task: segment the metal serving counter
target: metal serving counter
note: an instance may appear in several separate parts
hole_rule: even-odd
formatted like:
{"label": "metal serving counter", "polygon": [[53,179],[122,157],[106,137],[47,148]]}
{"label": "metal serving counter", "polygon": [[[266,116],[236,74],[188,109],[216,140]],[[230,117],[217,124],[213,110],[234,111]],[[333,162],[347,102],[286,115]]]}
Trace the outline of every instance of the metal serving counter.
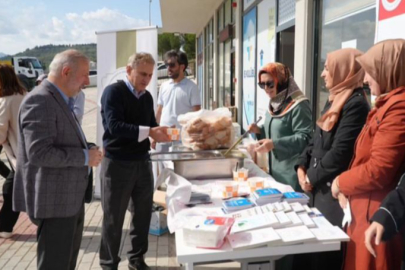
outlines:
{"label": "metal serving counter", "polygon": [[237,167],[243,167],[246,156],[241,152],[235,149],[226,156],[224,154],[227,150],[203,150],[201,151],[168,152],[155,153],[151,154],[151,161],[173,161],[175,173],[180,175],[189,180],[196,179],[221,178],[232,178],[233,170]]}

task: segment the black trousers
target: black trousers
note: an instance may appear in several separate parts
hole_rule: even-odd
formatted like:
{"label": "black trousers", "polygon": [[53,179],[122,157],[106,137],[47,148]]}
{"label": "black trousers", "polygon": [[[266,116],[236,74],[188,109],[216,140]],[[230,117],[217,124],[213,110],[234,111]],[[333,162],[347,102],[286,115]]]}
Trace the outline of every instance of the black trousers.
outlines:
{"label": "black trousers", "polygon": [[0,211],[0,232],[12,232],[15,225],[18,219],[20,212],[14,212],[12,209],[12,205],[14,178],[14,171],[10,171],[9,175],[7,176],[6,180],[3,185],[3,197],[4,201],[2,207]]}
{"label": "black trousers", "polygon": [[3,178],[7,178],[8,174],[9,176],[10,170],[4,162],[0,160],[0,174]]}
{"label": "black trousers", "polygon": [[137,259],[142,257],[147,252],[148,246],[148,235],[152,210],[153,194],[153,177],[151,164],[149,160],[135,161],[124,161],[114,160],[104,157],[101,166],[101,199],[103,211],[102,236],[100,250],[100,264],[103,269],[117,269],[120,261],[119,251],[125,214],[127,209],[131,212],[131,221],[129,234],[131,241],[132,248],[128,253],[128,259],[131,264]]}
{"label": "black trousers", "polygon": [[38,226],[37,233],[37,240],[38,244],[37,249],[37,264],[38,270],[47,270],[51,269],[66,270],[74,270],[76,266],[78,254],[79,252],[82,238],[84,223],[84,201],[82,206],[78,213],[75,216],[66,218],[56,218],[38,219],[30,218],[32,222]]}
{"label": "black trousers", "polygon": [[344,256],[344,244],[341,244],[341,249],[337,251],[332,251],[316,253],[310,253],[298,254],[294,255],[293,266],[293,270],[309,269],[314,270],[340,270],[343,268]]}
{"label": "black trousers", "polygon": [[[0,160],[0,175],[4,178],[6,179],[10,173],[10,169],[9,168],[4,162]],[[3,148],[2,144],[1,146],[0,144],[0,154]]]}

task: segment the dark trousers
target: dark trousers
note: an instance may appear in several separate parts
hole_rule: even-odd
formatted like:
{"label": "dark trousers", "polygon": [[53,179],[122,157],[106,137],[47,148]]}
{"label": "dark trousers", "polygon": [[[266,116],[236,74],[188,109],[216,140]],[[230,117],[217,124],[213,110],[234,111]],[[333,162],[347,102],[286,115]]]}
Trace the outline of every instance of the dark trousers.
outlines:
{"label": "dark trousers", "polygon": [[82,238],[84,223],[84,202],[83,205],[79,211],[75,216],[66,218],[58,218],[36,219],[31,218],[31,221],[38,226],[37,233],[37,240],[38,244],[37,249],[37,264],[38,270],[47,270],[51,269],[66,270],[74,270],[75,268]]}
{"label": "dark trousers", "polygon": [[[10,169],[9,168],[4,162],[0,160],[0,175],[4,178],[6,179],[10,173]],[[1,146],[0,144],[0,154],[3,148],[2,144]]]}
{"label": "dark trousers", "polygon": [[344,254],[343,250],[344,248],[344,244],[341,244],[341,250],[315,253],[311,253],[299,254],[294,255],[293,266],[294,270],[308,269],[315,270],[341,270],[343,265],[344,258]]}
{"label": "dark trousers", "polygon": [[101,199],[103,211],[102,236],[100,250],[100,264],[103,269],[117,269],[120,261],[119,251],[125,214],[127,208],[131,213],[131,221],[129,234],[132,247],[128,254],[128,259],[131,264],[146,253],[148,248],[148,235],[152,210],[153,194],[153,175],[150,161],[145,160],[139,161],[124,161],[114,160],[104,157],[101,166]]}
{"label": "dark trousers", "polygon": [[14,212],[12,209],[12,205],[14,177],[14,171],[10,171],[9,175],[7,176],[6,180],[3,185],[3,198],[4,200],[3,205],[0,211],[0,232],[12,232],[15,225],[18,219],[20,213],[18,212]]}
{"label": "dark trousers", "polygon": [[4,178],[6,179],[10,172],[10,170],[4,162],[0,160],[0,175]]}

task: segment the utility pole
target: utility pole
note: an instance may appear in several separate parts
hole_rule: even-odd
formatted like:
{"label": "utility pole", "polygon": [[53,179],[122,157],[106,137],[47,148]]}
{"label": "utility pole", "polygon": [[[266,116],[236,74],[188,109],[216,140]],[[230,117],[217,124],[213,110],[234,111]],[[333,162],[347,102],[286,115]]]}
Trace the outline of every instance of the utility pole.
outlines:
{"label": "utility pole", "polygon": [[151,26],[151,6],[152,0],[149,0],[149,26]]}

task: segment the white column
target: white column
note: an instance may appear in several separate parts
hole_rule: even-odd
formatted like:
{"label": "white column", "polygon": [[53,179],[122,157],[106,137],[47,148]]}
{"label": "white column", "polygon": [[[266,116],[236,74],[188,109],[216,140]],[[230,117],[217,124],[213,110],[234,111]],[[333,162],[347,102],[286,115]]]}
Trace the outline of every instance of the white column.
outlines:
{"label": "white column", "polygon": [[295,29],[295,49],[294,72],[294,77],[298,85],[308,98],[311,91],[311,82],[312,66],[313,56],[312,49],[313,31],[312,27],[313,23],[313,0],[296,0]]}

